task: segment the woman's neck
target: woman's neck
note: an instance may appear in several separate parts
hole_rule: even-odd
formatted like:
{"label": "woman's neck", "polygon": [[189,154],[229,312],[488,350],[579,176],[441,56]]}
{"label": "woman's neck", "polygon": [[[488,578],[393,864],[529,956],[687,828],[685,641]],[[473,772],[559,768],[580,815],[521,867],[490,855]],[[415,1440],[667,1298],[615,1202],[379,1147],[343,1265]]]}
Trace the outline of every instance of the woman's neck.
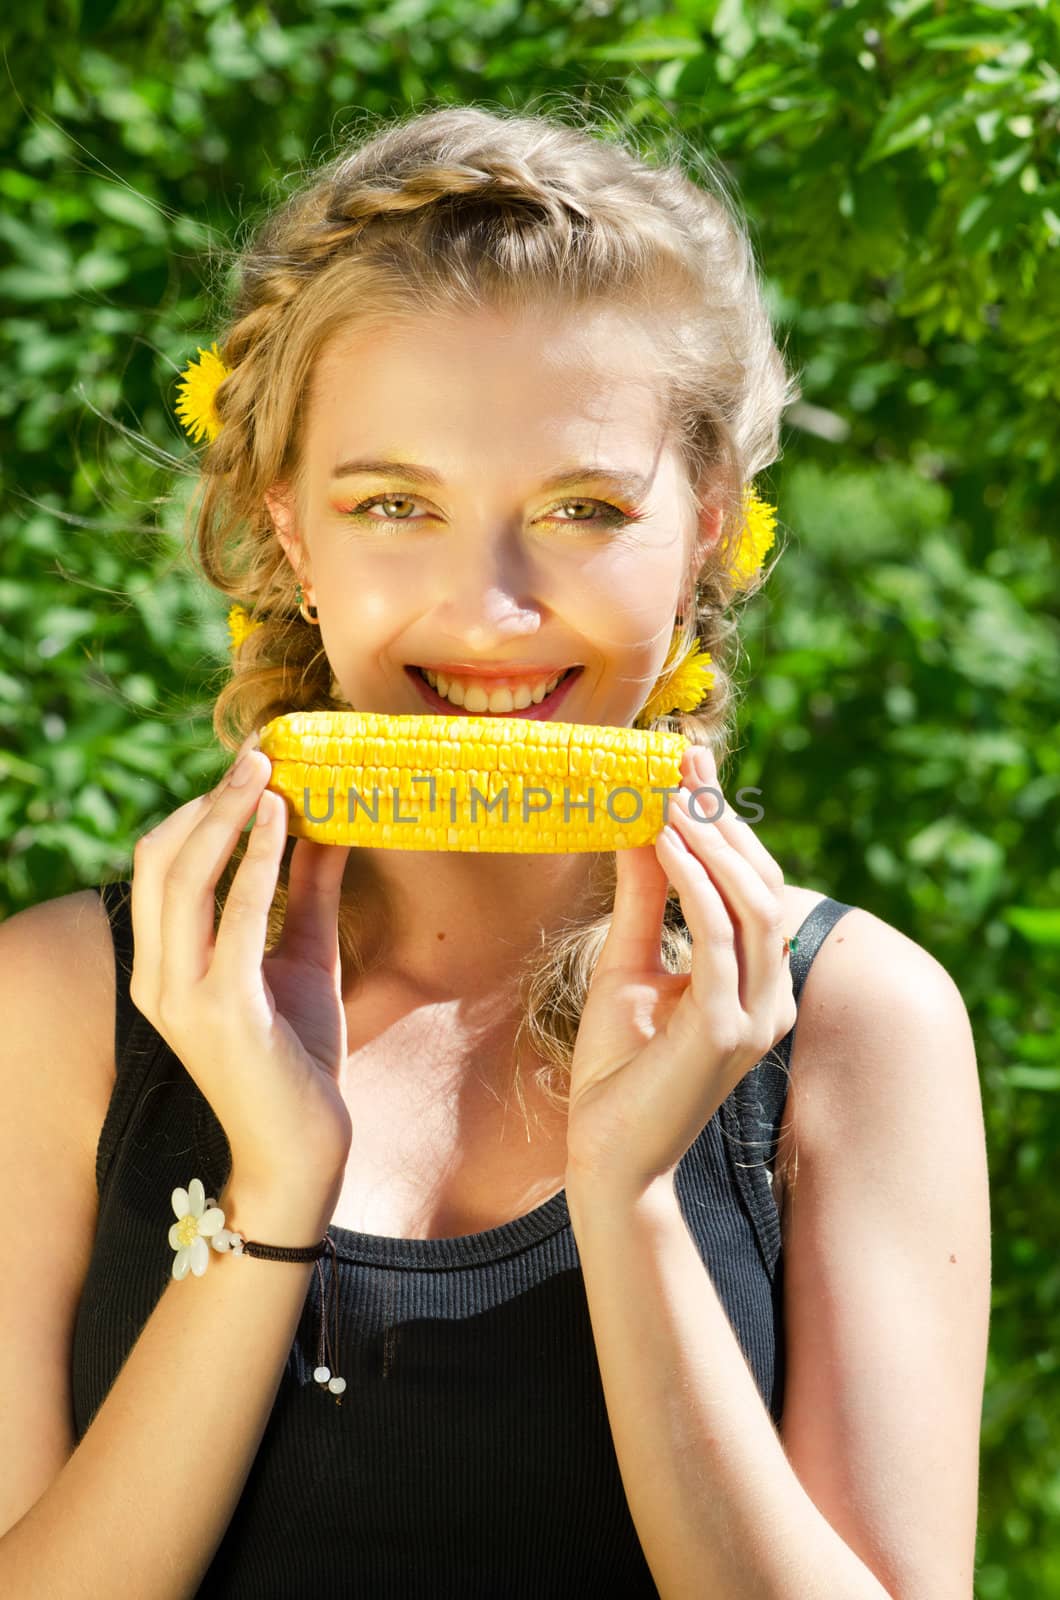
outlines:
{"label": "woman's neck", "polygon": [[383,971],[428,998],[491,993],[513,981],[525,958],[576,920],[595,910],[601,913],[610,906],[600,855],[585,852],[552,855],[413,851],[356,848],[351,851],[343,886],[343,899],[357,906],[363,959],[368,972]]}

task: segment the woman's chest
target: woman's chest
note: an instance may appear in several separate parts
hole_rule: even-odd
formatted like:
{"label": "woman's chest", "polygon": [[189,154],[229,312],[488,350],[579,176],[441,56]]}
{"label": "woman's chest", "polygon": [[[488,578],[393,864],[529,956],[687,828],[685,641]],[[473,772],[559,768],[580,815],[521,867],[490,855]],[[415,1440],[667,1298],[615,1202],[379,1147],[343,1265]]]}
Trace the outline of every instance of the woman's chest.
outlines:
{"label": "woman's chest", "polygon": [[[343,1091],[354,1128],[343,1187],[332,1220],[337,1226],[388,1238],[442,1238],[482,1232],[532,1212],[565,1186],[567,1109],[554,1107],[534,1079],[541,1062],[523,1047],[519,1074],[515,1070],[518,1018],[503,1000],[474,1005],[464,999],[431,1005],[410,1005],[382,978],[372,987],[362,987],[348,1009],[349,1046]],[[789,927],[793,933],[822,896],[820,892],[786,884],[784,892]],[[770,1188],[779,1214],[785,1209],[786,1163],[778,1159]],[[787,1150],[793,1130],[785,1125],[781,1149]]]}
{"label": "woman's chest", "polygon": [[566,1159],[566,1110],[552,1107],[533,1081],[533,1064],[524,1063],[516,1086],[514,1023],[510,1019],[471,1032],[455,1018],[438,1016],[403,1017],[354,1044],[347,1057],[344,1094],[354,1129],[344,1182],[332,1219],[335,1225],[382,1237],[430,1239],[482,1232],[534,1210],[564,1187]]}

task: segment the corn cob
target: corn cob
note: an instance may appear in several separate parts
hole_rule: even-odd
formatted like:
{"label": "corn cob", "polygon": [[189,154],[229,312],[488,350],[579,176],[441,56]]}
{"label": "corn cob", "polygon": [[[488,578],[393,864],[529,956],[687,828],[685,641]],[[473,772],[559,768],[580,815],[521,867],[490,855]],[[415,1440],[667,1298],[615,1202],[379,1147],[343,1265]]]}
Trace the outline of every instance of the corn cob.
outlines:
{"label": "corn cob", "polygon": [[672,732],[516,718],[467,715],[375,713],[352,711],[291,712],[273,719],[260,730],[260,747],[273,763],[268,787],[288,801],[288,833],[325,843],[402,849],[526,853],[607,851],[653,843],[665,822],[664,795],[679,788],[686,737]]}

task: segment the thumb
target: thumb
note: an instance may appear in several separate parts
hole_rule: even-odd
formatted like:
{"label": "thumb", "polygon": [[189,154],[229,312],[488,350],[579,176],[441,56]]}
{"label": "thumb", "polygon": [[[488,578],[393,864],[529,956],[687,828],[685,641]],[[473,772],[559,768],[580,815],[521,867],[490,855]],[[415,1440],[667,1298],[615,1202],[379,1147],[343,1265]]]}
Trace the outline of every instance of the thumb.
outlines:
{"label": "thumb", "polygon": [[288,893],[283,926],[275,951],[277,955],[299,959],[332,971],[339,954],[337,921],[345,870],[351,847],[324,844],[304,838],[298,838],[291,856],[288,874]]}
{"label": "thumb", "polygon": [[594,970],[666,972],[660,951],[669,879],[658,858],[655,844],[616,850],[616,889],[611,925]]}

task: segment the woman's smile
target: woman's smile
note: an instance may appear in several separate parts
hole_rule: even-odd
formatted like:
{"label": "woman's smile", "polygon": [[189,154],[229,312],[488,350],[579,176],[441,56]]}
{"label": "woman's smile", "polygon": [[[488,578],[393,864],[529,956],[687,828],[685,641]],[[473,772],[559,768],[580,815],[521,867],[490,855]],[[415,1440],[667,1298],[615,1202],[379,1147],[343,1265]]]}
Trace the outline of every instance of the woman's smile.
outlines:
{"label": "woman's smile", "polygon": [[[516,706],[515,700],[526,697],[529,680],[517,680],[524,685],[523,695],[513,691],[505,679],[492,688],[487,680],[471,684],[464,693],[462,683],[458,683],[457,692],[463,696],[460,704],[438,692],[423,675],[423,669],[407,665],[405,669],[421,696],[434,711],[458,715],[518,716],[536,720],[550,717],[562,703],[574,683],[582,674],[584,667],[576,666],[568,669],[553,689],[536,702],[531,698],[526,706]],[[430,674],[447,685],[445,675]]]}

